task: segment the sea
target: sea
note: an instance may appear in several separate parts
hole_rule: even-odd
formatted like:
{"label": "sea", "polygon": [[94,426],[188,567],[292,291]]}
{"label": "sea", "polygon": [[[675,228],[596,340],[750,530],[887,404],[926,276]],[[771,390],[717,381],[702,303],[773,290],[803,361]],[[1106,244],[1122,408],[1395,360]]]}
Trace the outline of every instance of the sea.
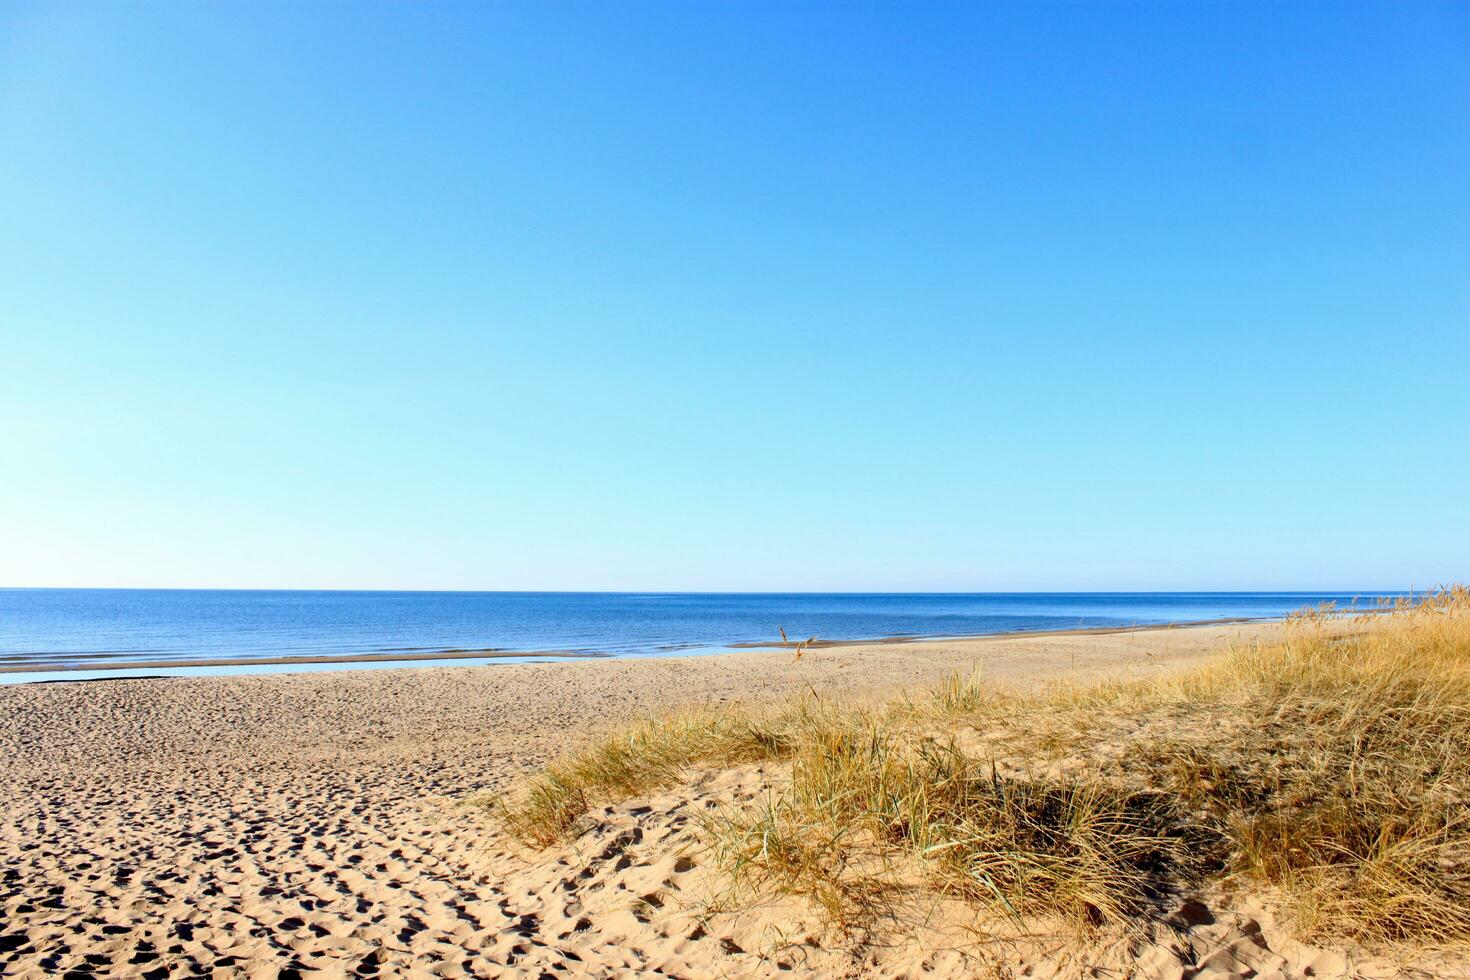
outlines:
{"label": "sea", "polygon": [[[815,637],[829,641],[978,635],[1083,628],[1148,626],[1220,619],[1265,620],[1328,603],[1369,609],[1400,592],[907,593],[664,593],[42,589],[0,589],[0,683],[111,678],[529,662],[565,657],[628,657],[716,654],[738,648],[779,644],[782,629],[792,641]],[[374,657],[366,663],[310,661],[357,656]]]}

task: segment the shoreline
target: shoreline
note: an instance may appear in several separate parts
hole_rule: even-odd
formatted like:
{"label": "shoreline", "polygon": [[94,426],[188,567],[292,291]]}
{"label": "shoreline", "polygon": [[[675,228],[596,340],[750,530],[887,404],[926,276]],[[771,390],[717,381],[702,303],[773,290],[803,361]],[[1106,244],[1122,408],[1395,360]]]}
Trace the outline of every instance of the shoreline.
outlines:
{"label": "shoreline", "polygon": [[[456,666],[453,661],[558,659],[563,661],[646,660],[678,659],[682,656],[719,656],[740,652],[795,650],[799,641],[778,642],[738,641],[719,645],[691,645],[648,652],[616,653],[595,651],[539,650],[516,651],[502,648],[460,649],[406,653],[372,653],[253,657],[162,659],[158,660],[78,663],[74,661],[19,665],[0,657],[0,675],[206,668],[342,665],[363,664],[401,665],[408,670],[421,663],[451,661],[437,666]],[[948,635],[905,634],[873,638],[823,640],[818,638],[806,644],[806,650],[833,649],[868,646],[895,646],[925,643],[982,641],[1023,637],[1050,637],[1104,635],[1228,625],[1284,622],[1288,616],[1267,617],[1230,617],[1121,626],[1104,626],[1041,630],[1025,628],[987,633]],[[67,683],[66,677],[31,680],[7,678],[0,683]],[[173,679],[181,675],[154,675],[147,679]],[[701,654],[689,654],[690,649],[709,651]],[[93,679],[78,678],[75,682],[86,683]]]}

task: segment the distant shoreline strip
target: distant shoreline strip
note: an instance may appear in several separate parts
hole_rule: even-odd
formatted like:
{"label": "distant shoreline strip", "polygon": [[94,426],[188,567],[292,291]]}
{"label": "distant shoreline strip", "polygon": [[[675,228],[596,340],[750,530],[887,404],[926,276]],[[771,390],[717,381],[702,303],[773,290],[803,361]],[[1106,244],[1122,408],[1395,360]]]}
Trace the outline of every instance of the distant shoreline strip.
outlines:
{"label": "distant shoreline strip", "polygon": [[[597,651],[537,650],[514,651],[497,648],[413,652],[381,652],[329,655],[291,655],[260,657],[198,658],[73,662],[78,658],[98,657],[98,653],[65,656],[67,660],[19,662],[14,656],[0,658],[0,674],[82,671],[173,669],[178,668],[279,666],[369,663],[402,663],[406,665],[424,661],[518,659],[522,658],[591,659],[615,659],[625,655]],[[868,639],[816,640],[806,645],[806,650],[871,645],[897,645],[924,642],[966,641],[1007,638],[1113,634],[1205,626],[1271,622],[1285,620],[1285,616],[1265,617],[1236,617],[1123,626],[1107,626],[1044,630],[1020,629],[961,635],[897,635]],[[776,651],[793,649],[797,643],[743,641],[719,645],[732,651]],[[677,648],[660,656],[677,656]],[[701,645],[693,644],[682,649],[697,649]],[[1354,615],[1374,610],[1359,610]]]}

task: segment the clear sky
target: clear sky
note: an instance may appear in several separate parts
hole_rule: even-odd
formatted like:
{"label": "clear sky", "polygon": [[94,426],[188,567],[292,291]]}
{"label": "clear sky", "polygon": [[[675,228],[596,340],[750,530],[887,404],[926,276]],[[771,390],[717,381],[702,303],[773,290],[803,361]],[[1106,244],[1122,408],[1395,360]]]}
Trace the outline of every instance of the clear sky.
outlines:
{"label": "clear sky", "polygon": [[1145,4],[61,3],[0,5],[0,585],[913,590],[1404,588],[1470,575],[1470,4]]}

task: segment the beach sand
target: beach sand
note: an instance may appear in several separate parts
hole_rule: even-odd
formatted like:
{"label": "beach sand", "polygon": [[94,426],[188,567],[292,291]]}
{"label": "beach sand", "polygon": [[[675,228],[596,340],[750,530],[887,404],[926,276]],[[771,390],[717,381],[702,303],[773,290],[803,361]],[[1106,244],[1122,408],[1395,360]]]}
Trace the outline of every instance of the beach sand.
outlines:
{"label": "beach sand", "polygon": [[[796,922],[789,910],[750,910],[705,918],[703,896],[715,884],[687,843],[693,807],[760,791],[760,771],[723,772],[661,796],[603,810],[597,827],[565,851],[527,856],[498,834],[483,810],[462,801],[499,790],[601,727],[680,704],[765,701],[803,690],[854,697],[885,693],[978,668],[995,684],[1026,687],[1062,678],[1145,675],[1196,664],[1229,642],[1278,635],[1276,624],[1219,624],[1177,629],[844,646],[807,652],[798,665],[789,652],[738,652],[721,656],[0,686],[0,742],[6,769],[0,830],[0,973],[8,977],[575,976],[955,975],[969,970],[960,952],[910,951],[855,964],[844,951],[809,946],[792,962],[771,941],[773,923]],[[1138,970],[1160,976],[1341,974],[1349,964],[1336,954],[1293,947],[1262,917],[1233,913],[1193,924],[1194,947],[1181,953],[1145,949]],[[1037,975],[1066,964],[1035,962]]]}

